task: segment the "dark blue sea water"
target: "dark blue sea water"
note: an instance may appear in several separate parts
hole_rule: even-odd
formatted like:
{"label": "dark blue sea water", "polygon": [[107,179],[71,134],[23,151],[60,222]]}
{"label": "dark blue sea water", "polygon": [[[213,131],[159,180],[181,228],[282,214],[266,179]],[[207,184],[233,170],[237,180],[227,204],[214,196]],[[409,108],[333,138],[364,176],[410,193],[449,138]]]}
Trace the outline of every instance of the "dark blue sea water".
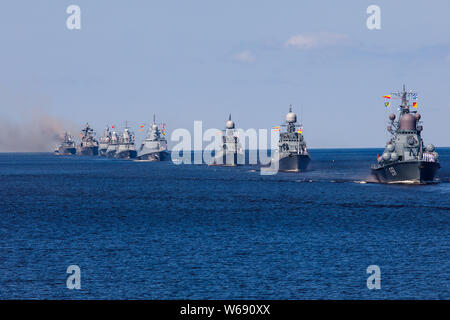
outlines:
{"label": "dark blue sea water", "polygon": [[[275,176],[261,176],[256,167],[246,166],[235,168],[210,167],[201,165],[175,165],[171,162],[147,163],[84,157],[57,157],[50,154],[0,154],[0,298],[90,299],[94,298],[143,299],[333,299],[450,299],[450,149],[441,149],[441,184],[422,186],[402,186],[358,183],[368,178],[370,165],[382,150],[312,150],[312,170],[303,174],[281,173]],[[73,263],[81,267],[81,290],[67,290],[66,285],[66,268]],[[368,290],[366,268],[374,264],[381,268],[381,290]]]}

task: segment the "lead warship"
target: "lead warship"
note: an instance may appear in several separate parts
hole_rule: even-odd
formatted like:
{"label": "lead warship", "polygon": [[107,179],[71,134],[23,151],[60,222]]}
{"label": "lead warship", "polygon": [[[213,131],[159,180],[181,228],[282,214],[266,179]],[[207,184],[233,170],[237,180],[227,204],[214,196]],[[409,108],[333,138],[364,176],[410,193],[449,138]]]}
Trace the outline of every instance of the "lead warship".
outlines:
{"label": "lead warship", "polygon": [[80,144],[77,149],[77,154],[85,156],[94,156],[98,155],[98,147],[99,149],[98,141],[94,138],[95,134],[92,128],[90,128],[88,122],[85,127],[85,128],[82,129],[81,134],[81,140]]}
{"label": "lead warship", "polygon": [[437,171],[440,167],[439,160],[439,154],[435,151],[435,147],[431,144],[425,147],[421,135],[423,128],[420,121],[421,115],[415,111],[410,110],[410,98],[414,98],[418,96],[414,91],[407,92],[404,85],[402,90],[404,91],[390,94],[401,99],[401,103],[398,109],[400,119],[396,122],[396,115],[392,113],[389,115],[390,125],[386,128],[391,134],[391,139],[387,142],[386,147],[381,157],[377,156],[378,163],[371,166],[372,173],[379,183],[406,183],[423,184],[433,182]]}
{"label": "lead warship", "polygon": [[243,155],[242,147],[239,141],[234,121],[231,120],[231,113],[228,119],[225,124],[225,129],[220,133],[223,133],[222,138],[222,144],[219,151],[215,156],[213,165],[220,166],[236,166],[241,163],[244,153]]}
{"label": "lead warship", "polygon": [[126,126],[119,140],[119,143],[116,151],[114,157],[120,159],[132,159],[136,157],[137,156],[137,152],[136,150],[134,140],[135,142],[134,133],[130,132],[128,127]]}
{"label": "lead warship", "polygon": [[99,155],[102,156],[106,156],[106,152],[109,144],[111,141],[111,137],[112,137],[110,129],[109,131],[109,126],[107,126],[104,132],[104,134],[99,140]]}
{"label": "lead warship", "polygon": [[140,146],[138,152],[137,159],[143,161],[164,161],[169,160],[170,156],[167,147],[167,142],[165,138],[166,133],[165,129],[165,125],[163,124],[162,132],[156,123],[154,114],[153,119],[153,123],[148,131],[147,136]]}
{"label": "lead warship", "polygon": [[55,154],[60,155],[74,155],[76,152],[76,146],[74,141],[72,137],[69,133],[65,132],[64,137],[61,142],[60,145],[57,146],[55,150]]}
{"label": "lead warship", "polygon": [[286,131],[280,133],[278,147],[271,161],[278,161],[278,171],[294,172],[298,172],[306,170],[310,162],[310,158],[303,135],[302,124],[297,124],[297,115],[292,110],[292,105],[290,105],[289,112],[286,116],[286,125],[282,125],[276,128],[281,131],[281,127],[286,127]]}

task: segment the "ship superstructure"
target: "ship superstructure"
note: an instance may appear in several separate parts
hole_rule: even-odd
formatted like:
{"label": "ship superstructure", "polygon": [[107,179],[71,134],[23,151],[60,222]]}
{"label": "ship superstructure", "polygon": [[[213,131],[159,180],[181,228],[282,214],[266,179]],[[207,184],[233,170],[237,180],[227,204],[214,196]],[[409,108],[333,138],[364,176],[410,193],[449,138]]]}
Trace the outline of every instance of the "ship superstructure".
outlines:
{"label": "ship superstructure", "polygon": [[[289,112],[286,116],[286,124],[274,128],[280,131],[280,135],[279,139],[278,148],[272,158],[272,161],[278,161],[278,170],[290,172],[298,172],[306,170],[310,162],[310,157],[303,134],[303,128],[301,124],[297,124],[297,115],[292,110],[292,105],[290,105]],[[281,129],[285,127],[285,131]]]}
{"label": "ship superstructure", "polygon": [[104,134],[99,140],[99,155],[102,156],[106,156],[106,153],[109,143],[110,145],[112,134],[109,128],[109,126],[107,126],[104,132]]}
{"label": "ship superstructure", "polygon": [[169,160],[170,156],[167,147],[167,141],[165,137],[166,131],[165,124],[162,125],[162,131],[160,130],[158,125],[155,119],[155,114],[153,117],[153,122],[147,133],[146,137],[140,146],[138,150],[137,159],[145,161],[162,161]]}
{"label": "ship superstructure", "polygon": [[128,127],[126,126],[122,134],[119,138],[119,142],[118,145],[117,150],[114,157],[120,159],[132,159],[136,157],[137,156],[137,152],[135,146],[135,138],[134,134],[130,131]]}
{"label": "ship superstructure", "polygon": [[74,155],[76,152],[76,146],[75,142],[70,134],[71,133],[65,132],[64,136],[60,144],[56,147],[55,152],[55,154],[60,155]]}
{"label": "ship superstructure", "polygon": [[243,164],[244,155],[241,144],[240,144],[234,122],[231,118],[231,113],[228,119],[225,124],[225,130],[222,131],[222,143],[217,153],[214,158],[214,165],[235,166],[239,164]]}
{"label": "ship superstructure", "polygon": [[92,128],[91,129],[89,125],[88,122],[82,130],[80,135],[81,137],[81,141],[77,149],[77,154],[87,156],[94,156],[98,155],[98,150],[99,146],[98,142],[95,138],[95,134]]}
{"label": "ship superstructure", "polygon": [[111,137],[105,153],[106,157],[110,158],[114,158],[118,149],[119,145],[119,141],[120,139],[119,134],[115,131],[114,131],[111,133]]}
{"label": "ship superstructure", "polygon": [[[387,129],[391,135],[390,139],[387,143],[384,151],[382,155],[378,157],[377,164],[372,165],[372,173],[379,182],[386,183],[420,183],[418,184],[433,182],[437,171],[440,167],[439,160],[439,155],[435,150],[435,146],[431,144],[425,147],[422,137],[423,126],[421,124],[421,115],[415,110],[411,110],[410,100],[416,100],[417,95],[414,91],[407,92],[404,85],[402,92],[396,92],[384,97],[396,97],[401,99],[401,103],[398,107],[398,121],[395,114],[391,113],[389,117],[390,123]],[[413,106],[417,106],[417,102],[413,102]],[[390,106],[390,101],[385,104]]]}

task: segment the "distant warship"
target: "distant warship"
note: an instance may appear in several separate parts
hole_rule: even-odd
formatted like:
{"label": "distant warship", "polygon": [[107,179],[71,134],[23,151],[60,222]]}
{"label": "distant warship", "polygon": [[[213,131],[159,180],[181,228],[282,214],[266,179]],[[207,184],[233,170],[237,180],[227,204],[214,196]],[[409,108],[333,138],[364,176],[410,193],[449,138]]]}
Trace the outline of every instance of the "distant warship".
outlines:
{"label": "distant warship", "polygon": [[60,155],[74,155],[76,152],[76,146],[74,141],[69,133],[65,132],[64,137],[59,146],[57,146],[55,150],[55,154]]}
{"label": "distant warship", "polygon": [[119,140],[120,140],[119,136],[116,131],[114,131],[111,133],[111,137],[106,150],[105,152],[105,156],[109,158],[114,158],[118,149],[119,145]]}
{"label": "distant warship", "polygon": [[153,121],[152,125],[148,131],[147,136],[140,146],[138,152],[137,159],[147,161],[164,161],[169,160],[170,156],[167,147],[167,142],[165,138],[165,126],[163,123],[163,131],[161,132],[158,126],[155,121],[155,116],[153,116]]}
{"label": "distant warship", "polygon": [[238,139],[237,132],[235,128],[235,123],[231,119],[231,115],[230,113],[229,118],[226,122],[225,127],[227,128],[223,132],[222,140],[222,144],[220,149],[214,158],[214,165],[235,166],[241,163],[239,160],[243,159],[243,155],[242,147]]}
{"label": "distant warship", "polygon": [[125,127],[124,132],[123,132],[121,137],[120,137],[118,146],[116,151],[114,157],[120,159],[131,159],[136,157],[137,156],[137,152],[136,150],[134,140],[135,142],[134,134],[129,131],[128,127]]}
{"label": "distant warship", "polygon": [[416,183],[420,184],[433,182],[436,172],[440,168],[439,159],[439,154],[435,151],[435,147],[431,144],[425,147],[421,135],[423,127],[420,123],[421,115],[415,111],[410,111],[410,98],[414,98],[418,96],[414,91],[406,92],[405,86],[403,86],[403,91],[390,94],[401,98],[401,103],[399,107],[399,120],[396,121],[396,114],[389,114],[390,124],[387,129],[392,135],[391,139],[387,142],[386,147],[381,157],[378,155],[378,164],[372,165],[372,173],[379,182],[386,183]]}
{"label": "distant warship", "polygon": [[108,125],[104,132],[104,134],[99,140],[99,155],[102,156],[106,156],[106,152],[109,144],[111,141],[111,130],[110,132],[109,127]]}
{"label": "distant warship", "polygon": [[296,124],[297,120],[297,116],[292,110],[292,105],[290,105],[289,112],[286,116],[286,120],[287,124],[276,128],[281,131],[281,127],[286,127],[286,132],[280,132],[280,136],[278,145],[278,149],[271,161],[279,161],[278,171],[297,172],[306,170],[310,162],[310,158],[303,135],[302,126]]}
{"label": "distant warship", "polygon": [[82,128],[81,135],[81,140],[80,144],[77,149],[77,154],[87,156],[94,156],[98,155],[98,150],[99,146],[98,142],[94,137],[95,134],[92,128],[90,128],[88,122],[83,130]]}

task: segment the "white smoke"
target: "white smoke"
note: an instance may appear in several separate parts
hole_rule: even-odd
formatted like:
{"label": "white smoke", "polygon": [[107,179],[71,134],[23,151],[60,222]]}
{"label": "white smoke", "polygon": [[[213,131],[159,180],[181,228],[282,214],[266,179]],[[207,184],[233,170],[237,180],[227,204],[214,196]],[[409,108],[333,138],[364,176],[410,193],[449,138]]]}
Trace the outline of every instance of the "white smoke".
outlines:
{"label": "white smoke", "polygon": [[11,94],[10,90],[7,92],[0,90],[0,152],[46,152],[53,151],[66,130],[75,132],[76,126],[58,117],[51,114],[47,110],[50,103],[48,99],[42,99],[42,97],[33,97]]}

